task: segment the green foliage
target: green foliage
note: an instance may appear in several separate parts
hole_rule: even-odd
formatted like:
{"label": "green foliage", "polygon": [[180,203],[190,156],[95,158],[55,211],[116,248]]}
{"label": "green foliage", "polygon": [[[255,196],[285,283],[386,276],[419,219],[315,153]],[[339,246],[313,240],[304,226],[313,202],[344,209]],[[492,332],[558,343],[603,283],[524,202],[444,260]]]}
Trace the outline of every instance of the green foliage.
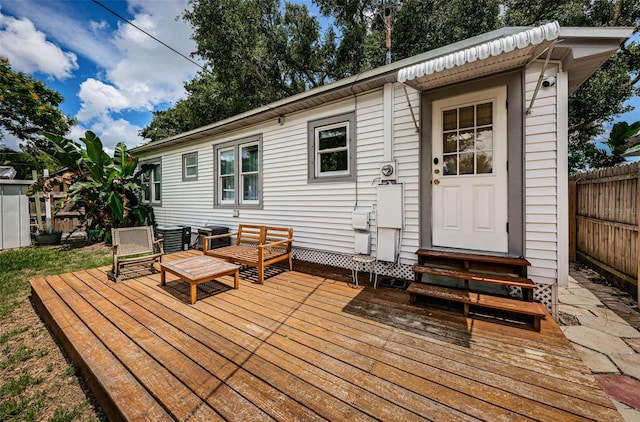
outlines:
{"label": "green foliage", "polygon": [[[70,127],[76,123],[73,119],[64,115],[59,108],[59,104],[64,100],[63,96],[56,91],[48,88],[45,84],[22,72],[15,72],[7,59],[0,57],[0,127],[22,140],[27,142],[27,147],[34,145],[39,145],[41,138],[39,134],[44,131],[63,134],[68,132]],[[3,138],[3,131],[0,131],[0,142]]]}
{"label": "green foliage", "polygon": [[44,168],[51,169],[56,168],[56,163],[47,155],[36,150],[28,150],[30,152],[16,151],[4,146],[0,146],[0,165],[13,167],[17,171],[16,179],[31,179],[32,175],[32,170],[37,170],[40,174]]}
{"label": "green foliage", "polygon": [[105,151],[100,138],[88,130],[81,139],[85,147],[69,139],[49,133],[44,134],[52,143],[45,151],[58,162],[67,168],[69,172],[46,181],[42,187],[46,191],[55,184],[70,183],[66,202],[71,204],[71,209],[80,213],[80,224],[85,227],[92,241],[108,240],[110,228],[123,227],[150,224],[154,224],[153,208],[140,202],[142,187],[140,177],[143,172],[150,171],[153,166],[145,165],[138,169],[138,160],[129,154],[125,144],[121,142],[116,146],[113,159]]}
{"label": "green foliage", "polygon": [[428,51],[493,30],[502,25],[499,19],[499,0],[476,0],[472,1],[462,0],[438,1],[406,0],[398,11],[396,16],[392,41],[392,50],[395,61]]}

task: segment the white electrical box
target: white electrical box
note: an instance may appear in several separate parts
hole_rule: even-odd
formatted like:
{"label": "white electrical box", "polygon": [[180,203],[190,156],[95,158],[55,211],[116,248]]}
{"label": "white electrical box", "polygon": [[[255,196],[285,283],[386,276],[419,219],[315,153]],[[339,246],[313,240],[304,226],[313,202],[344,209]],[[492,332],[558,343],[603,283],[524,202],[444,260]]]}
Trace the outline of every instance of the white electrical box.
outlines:
{"label": "white electrical box", "polygon": [[369,230],[369,208],[363,208],[357,207],[352,213],[352,225],[353,229],[358,230]]}
{"label": "white electrical box", "polygon": [[379,228],[386,228],[403,229],[403,184],[381,184],[377,186],[377,206],[376,223]]}
{"label": "white electrical box", "polygon": [[397,247],[399,232],[397,229],[379,228],[378,231],[377,245],[376,256],[379,261],[395,262],[397,253]]}
{"label": "white electrical box", "polygon": [[371,240],[371,236],[369,232],[355,232],[354,237],[355,244],[354,247],[354,251],[359,254],[369,255],[371,251],[370,245],[371,245],[370,238]]}

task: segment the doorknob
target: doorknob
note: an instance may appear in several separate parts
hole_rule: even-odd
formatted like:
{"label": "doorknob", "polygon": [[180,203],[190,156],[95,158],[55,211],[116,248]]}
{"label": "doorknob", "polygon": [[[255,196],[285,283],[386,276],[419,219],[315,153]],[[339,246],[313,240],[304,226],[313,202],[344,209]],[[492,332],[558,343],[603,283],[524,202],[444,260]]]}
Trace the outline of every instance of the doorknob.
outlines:
{"label": "doorknob", "polygon": [[439,161],[438,157],[435,157],[433,160],[433,162],[436,166],[439,162]]}
{"label": "doorknob", "polygon": [[440,180],[439,179],[436,179],[432,182],[436,185],[439,185],[440,184]]}

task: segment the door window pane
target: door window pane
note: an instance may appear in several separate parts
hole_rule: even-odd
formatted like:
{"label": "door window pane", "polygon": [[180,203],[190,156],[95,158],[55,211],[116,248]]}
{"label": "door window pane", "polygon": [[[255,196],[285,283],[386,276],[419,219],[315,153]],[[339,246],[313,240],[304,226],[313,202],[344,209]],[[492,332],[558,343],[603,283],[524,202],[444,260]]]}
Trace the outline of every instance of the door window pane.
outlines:
{"label": "door window pane", "polygon": [[474,126],[474,109],[473,105],[468,107],[460,108],[459,113],[460,117],[459,118],[459,128],[469,128]]}
{"label": "door window pane", "polygon": [[457,154],[452,154],[454,155],[446,155],[444,156],[443,165],[443,175],[446,176],[453,175],[457,175]]}
{"label": "door window pane", "polygon": [[493,102],[486,102],[451,110],[443,111],[442,120],[442,126],[443,176],[493,173]]}
{"label": "door window pane", "polygon": [[449,110],[443,112],[443,130],[447,131],[448,130],[453,130],[457,129],[458,125],[457,124],[457,110]]}
{"label": "door window pane", "polygon": [[459,174],[474,174],[474,153],[460,153],[459,156]]}
{"label": "door window pane", "polygon": [[493,163],[493,151],[484,151],[482,152],[478,152],[476,158],[477,162],[476,166],[477,170],[476,173],[483,174],[492,173]]}

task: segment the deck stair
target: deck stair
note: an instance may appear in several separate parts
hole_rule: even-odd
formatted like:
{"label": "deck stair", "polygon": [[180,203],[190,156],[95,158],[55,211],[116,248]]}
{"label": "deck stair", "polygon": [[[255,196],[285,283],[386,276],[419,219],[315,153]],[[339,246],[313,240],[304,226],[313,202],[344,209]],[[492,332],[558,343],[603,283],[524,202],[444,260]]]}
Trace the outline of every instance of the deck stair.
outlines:
{"label": "deck stair", "polygon": [[[418,265],[414,266],[415,281],[411,283],[407,290],[410,294],[412,304],[416,301],[417,296],[426,296],[448,301],[462,303],[464,307],[464,313],[468,318],[471,306],[500,310],[526,316],[533,321],[533,326],[535,330],[540,330],[540,319],[547,315],[546,308],[541,304],[533,301],[533,291],[535,287],[535,283],[527,277],[527,267],[531,264],[524,258],[423,249],[416,251],[419,259]],[[486,283],[508,287],[518,287],[522,289],[522,300],[510,297],[499,296],[470,290],[470,282],[481,283]],[[447,287],[429,283],[422,282],[423,274],[431,276],[452,278],[464,281],[464,286],[460,288]]]}

